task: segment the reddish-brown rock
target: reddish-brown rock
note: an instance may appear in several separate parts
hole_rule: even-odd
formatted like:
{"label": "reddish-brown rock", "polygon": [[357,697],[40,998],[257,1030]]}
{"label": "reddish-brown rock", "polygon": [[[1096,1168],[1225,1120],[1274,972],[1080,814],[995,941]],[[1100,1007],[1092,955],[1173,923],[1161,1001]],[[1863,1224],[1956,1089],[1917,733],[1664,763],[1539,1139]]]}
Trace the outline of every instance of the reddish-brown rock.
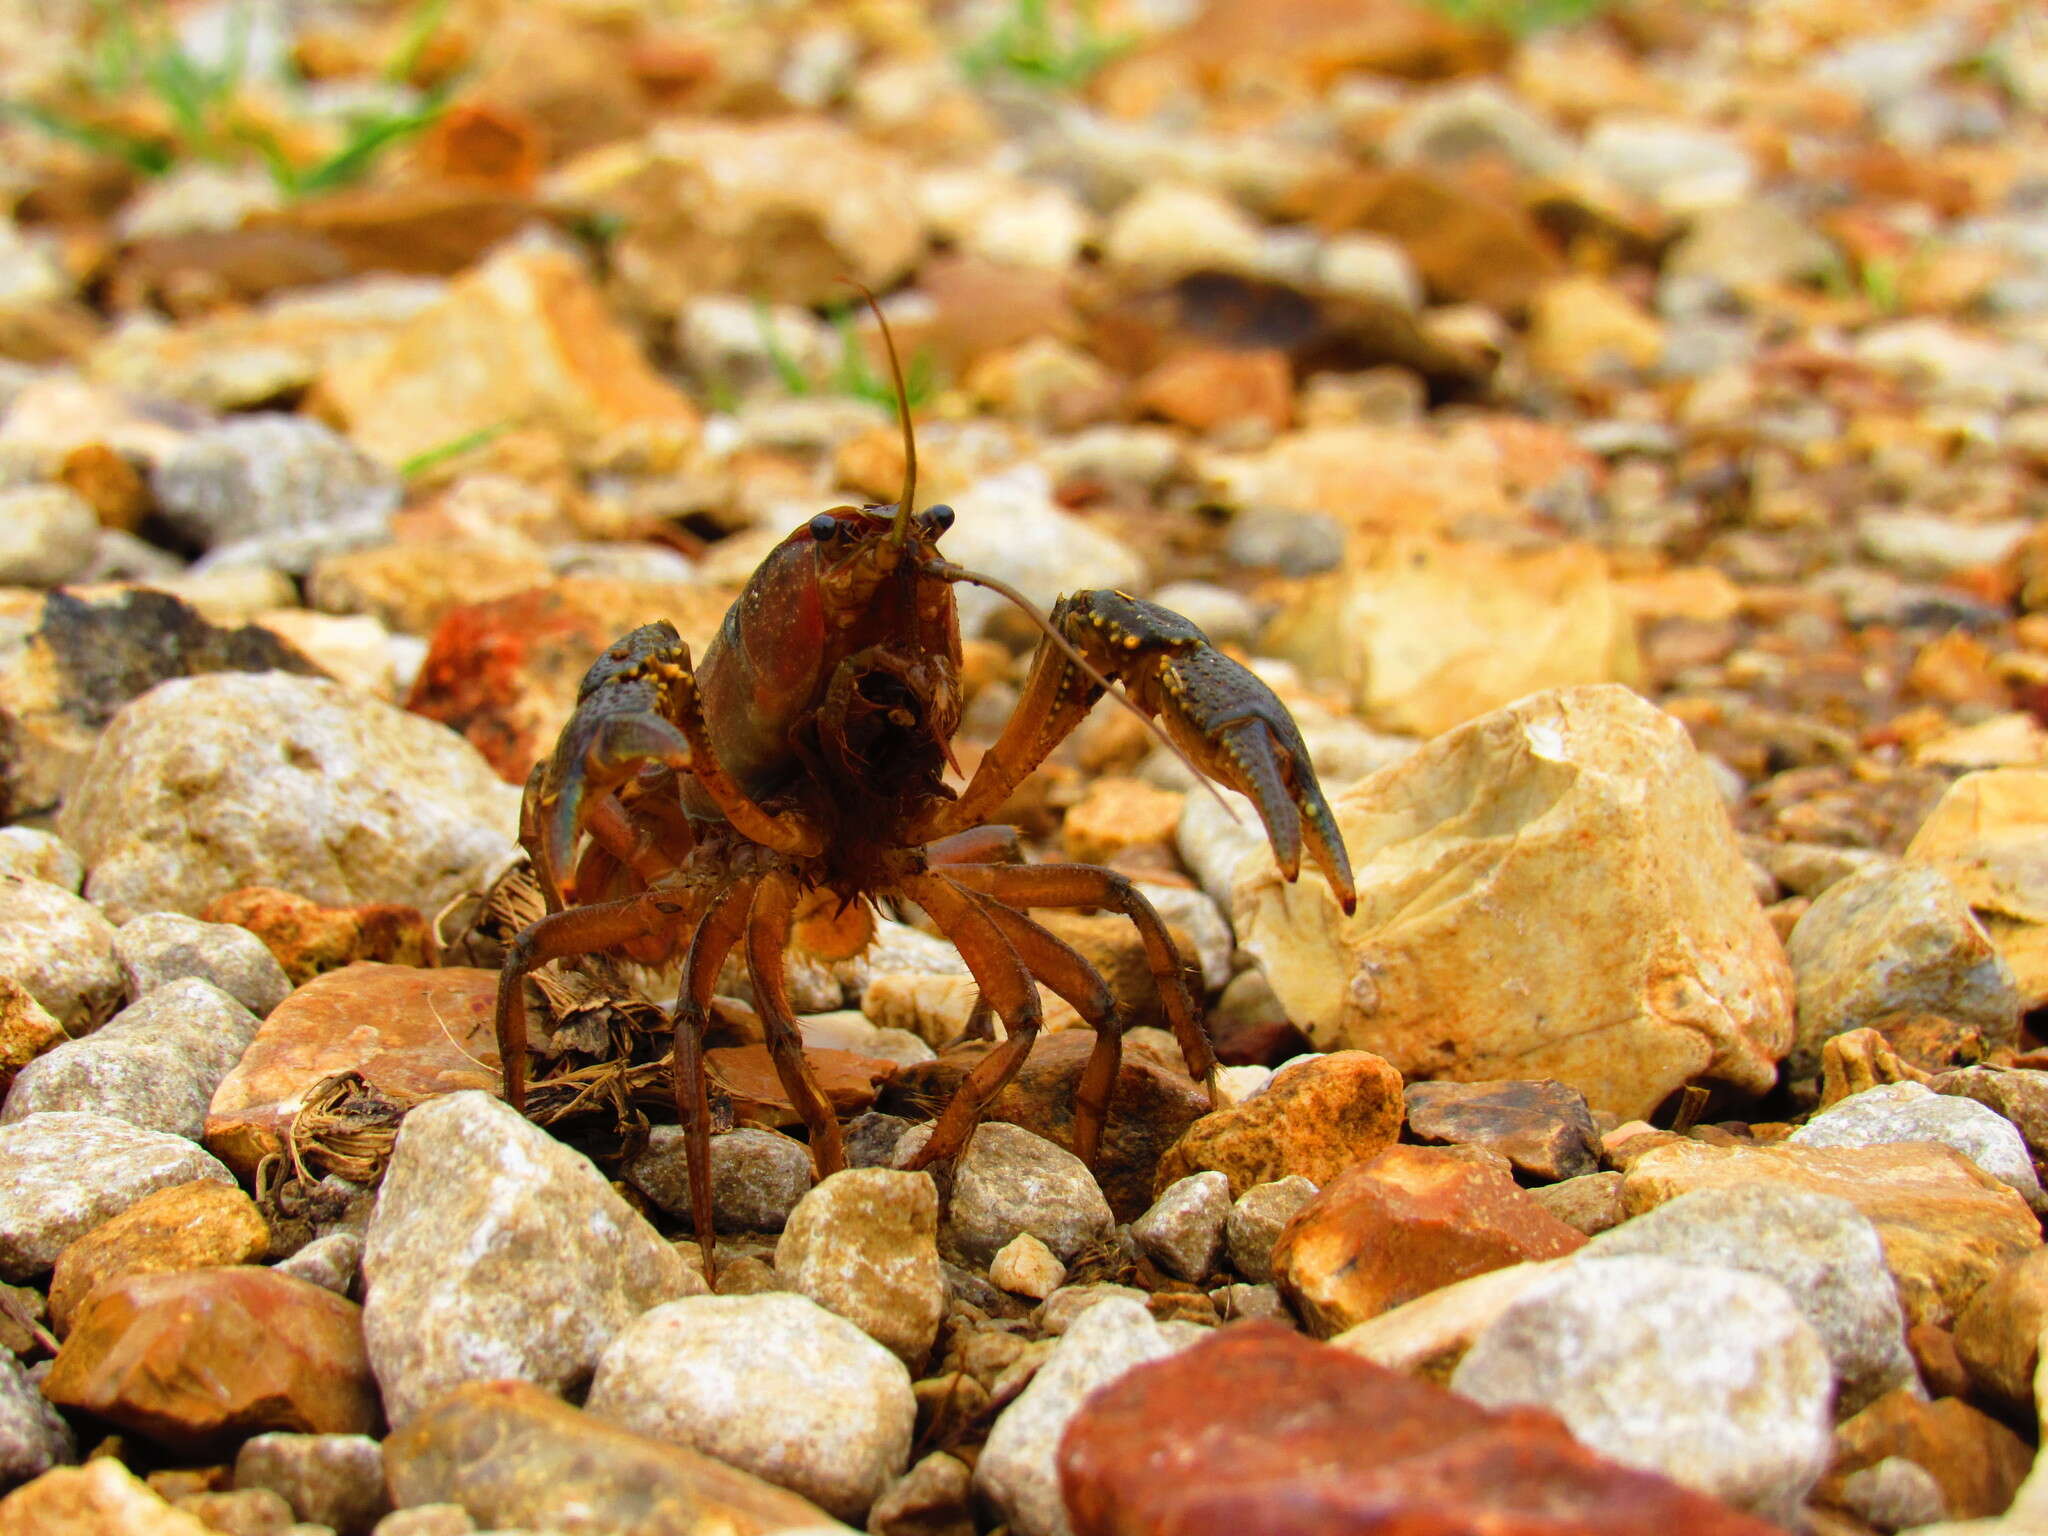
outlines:
{"label": "reddish-brown rock", "polygon": [[1313,1331],[1327,1338],[1455,1281],[1515,1263],[1563,1257],[1587,1241],[1518,1186],[1503,1165],[1483,1155],[1457,1149],[1397,1146],[1371,1161],[1344,1171],[1292,1219],[1273,1250],[1274,1276]]}
{"label": "reddish-brown rock", "polygon": [[1584,1095],[1575,1088],[1551,1079],[1489,1082],[1424,1082],[1408,1085],[1406,1096],[1409,1132],[1422,1142],[1478,1145],[1507,1159],[1518,1170],[1549,1182],[1595,1173],[1598,1168],[1598,1138]]}
{"label": "reddish-brown rock", "polygon": [[209,902],[200,914],[204,921],[231,924],[248,929],[264,942],[294,985],[301,985],[318,975],[362,960],[413,966],[429,965],[436,950],[428,920],[415,907],[385,902],[352,907],[329,907],[294,893],[258,885],[228,893]]}
{"label": "reddish-brown rock", "polygon": [[574,707],[578,685],[593,660],[622,635],[643,624],[664,619],[676,624],[695,655],[701,656],[732,598],[730,590],[673,583],[570,577],[503,597],[456,607],[440,620],[405,707],[447,724],[465,736],[508,782],[523,783],[532,764],[552,750],[555,738]]}
{"label": "reddish-brown rock", "polygon": [[1895,1455],[1924,1467],[1941,1488],[1947,1516],[1953,1520],[1977,1519],[2004,1513],[2032,1463],[2032,1451],[2010,1428],[1956,1398],[1927,1401],[1902,1388],[1883,1395],[1836,1429],[1836,1458],[1830,1476],[1839,1477]]}
{"label": "reddish-brown rock", "polygon": [[1358,228],[1391,238],[1403,245],[1433,297],[1450,302],[1475,302],[1503,312],[1520,312],[1539,290],[1563,272],[1562,260],[1536,224],[1514,204],[1450,177],[1417,168],[1352,172],[1316,193],[1311,214],[1328,229]]}
{"label": "reddish-brown rock", "polygon": [[1623,1468],[1578,1445],[1554,1416],[1535,1407],[1490,1412],[1441,1388],[1308,1340],[1275,1323],[1233,1325],[1188,1351],[1139,1367],[1088,1399],[1066,1429],[1059,1451],[1061,1484],[1076,1536],[1514,1536],[1769,1536],[1774,1528],[1652,1474]]}
{"label": "reddish-brown rock", "polygon": [[1292,417],[1293,379],[1286,354],[1274,349],[1237,351],[1221,348],[1198,347],[1182,350],[1158,365],[1137,383],[1132,404],[1139,411],[1200,432],[1209,432],[1230,423],[1256,420],[1276,432],[1285,430]]}
{"label": "reddish-brown rock", "polygon": [[1288,1066],[1256,1097],[1198,1119],[1161,1160],[1155,1179],[1155,1193],[1189,1174],[1214,1169],[1229,1177],[1233,1200],[1256,1185],[1298,1174],[1323,1187],[1346,1168],[1385,1151],[1397,1140],[1404,1115],[1401,1075],[1384,1059],[1365,1051],[1341,1051]]}
{"label": "reddish-brown rock", "polygon": [[58,1257],[47,1300],[53,1329],[61,1336],[68,1331],[72,1315],[98,1285],[127,1276],[258,1262],[265,1256],[271,1239],[268,1224],[254,1202],[237,1187],[201,1180],[159,1190],[70,1243]]}
{"label": "reddish-brown rock", "polygon": [[[705,1069],[712,1082],[730,1096],[738,1117],[778,1125],[801,1123],[764,1044],[717,1048],[705,1053]],[[812,1076],[836,1113],[843,1117],[863,1112],[874,1103],[880,1087],[900,1069],[895,1062],[832,1049],[807,1049],[804,1054]]]}
{"label": "reddish-brown rock", "polygon": [[[1154,1175],[1166,1150],[1209,1109],[1206,1091],[1183,1075],[1160,1065],[1144,1051],[1125,1048],[1094,1173],[1118,1221],[1133,1221],[1152,1204]],[[1011,1123],[1072,1151],[1077,1082],[1095,1043],[1092,1030],[1067,1030],[1037,1039],[1023,1068],[993,1103],[985,1119]],[[898,1113],[944,1104],[966,1074],[991,1047],[973,1043],[949,1050],[935,1060],[906,1067],[888,1086],[879,1107]]]}
{"label": "reddish-brown rock", "polygon": [[474,1088],[496,1093],[501,1085],[492,1021],[498,974],[476,968],[424,968],[360,963],[321,976],[296,991],[267,1016],[248,1050],[216,1090],[206,1120],[205,1145],[244,1178],[250,1178],[265,1155],[283,1148],[284,1138],[309,1089],[341,1072],[357,1072],[378,1094],[403,1106],[434,1095]]}
{"label": "reddish-brown rock", "polygon": [[226,1440],[269,1429],[317,1433],[376,1433],[382,1422],[378,1394],[363,1344],[359,1307],[322,1287],[265,1268],[249,1266],[130,1276],[98,1287],[80,1309],[43,1390],[59,1406],[91,1413],[186,1454],[219,1449]]}

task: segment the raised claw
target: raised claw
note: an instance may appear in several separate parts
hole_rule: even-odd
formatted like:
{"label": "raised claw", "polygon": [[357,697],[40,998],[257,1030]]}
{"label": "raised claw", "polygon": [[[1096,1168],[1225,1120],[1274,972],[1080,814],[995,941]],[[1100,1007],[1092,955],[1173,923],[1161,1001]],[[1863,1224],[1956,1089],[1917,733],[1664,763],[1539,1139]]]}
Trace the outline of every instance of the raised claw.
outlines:
{"label": "raised claw", "polygon": [[662,621],[638,628],[614,644],[590,667],[579,686],[577,706],[559,737],[554,754],[529,781],[522,829],[543,886],[554,906],[588,807],[652,763],[681,772],[691,766],[692,752],[677,723],[679,706],[690,677],[690,653],[672,624]]}
{"label": "raised claw", "polygon": [[1170,735],[1204,773],[1252,798],[1284,876],[1291,881],[1298,875],[1304,844],[1347,915],[1356,908],[1355,887],[1341,835],[1317,780],[1299,730],[1283,704],[1255,674],[1214,647],[1200,629],[1180,614],[1121,592],[1097,590],[1067,599],[1075,627],[1096,662],[1120,677],[1138,706],[1158,715]]}

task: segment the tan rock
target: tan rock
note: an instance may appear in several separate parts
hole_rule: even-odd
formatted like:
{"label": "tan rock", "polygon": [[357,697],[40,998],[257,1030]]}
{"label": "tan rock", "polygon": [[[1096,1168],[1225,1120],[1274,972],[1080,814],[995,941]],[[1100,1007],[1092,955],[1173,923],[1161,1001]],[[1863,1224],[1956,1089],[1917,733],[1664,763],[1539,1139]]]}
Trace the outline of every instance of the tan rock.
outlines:
{"label": "tan rock", "polygon": [[1827,1038],[1820,1051],[1821,1084],[1820,1103],[1823,1109],[1866,1089],[1902,1081],[1930,1083],[1934,1075],[1917,1068],[1896,1053],[1878,1029],[1860,1028]]}
{"label": "tan rock", "polygon": [[1208,491],[1226,504],[1328,516],[1361,533],[1420,532],[1476,525],[1516,526],[1524,519],[1510,495],[1508,473],[1498,443],[1477,431],[1438,432],[1417,427],[1351,423],[1319,425],[1286,435],[1259,453],[1206,455],[1201,462]]}
{"label": "tan rock", "polygon": [[1105,864],[1126,851],[1157,848],[1171,850],[1186,797],[1181,791],[1162,789],[1138,779],[1112,776],[1092,781],[1081,800],[1068,810],[1060,831],[1066,857],[1078,862]]}
{"label": "tan rock", "polygon": [[1656,319],[1606,281],[1594,277],[1573,275],[1540,289],[1532,305],[1528,343],[1530,364],[1538,371],[1566,383],[1589,383],[1646,370],[1656,363],[1663,350],[1663,329]]}
{"label": "tan rock", "polygon": [[1626,1219],[1622,1192],[1624,1174],[1611,1170],[1588,1174],[1530,1190],[1532,1197],[1563,1222],[1588,1236],[1607,1230]]}
{"label": "tan rock", "polygon": [[1293,412],[1293,376],[1286,354],[1278,350],[1236,351],[1217,348],[1196,348],[1175,353],[1136,382],[1133,404],[1138,411],[1204,433],[1245,422],[1260,423],[1274,432],[1286,430]]}
{"label": "tan rock", "polygon": [[1951,785],[1915,834],[1906,851],[1907,861],[1931,865],[1945,873],[1980,917],[2017,981],[2027,1010],[2048,1003],[2048,897],[2043,896],[2048,875],[2048,769],[2002,768],[1968,773]]}
{"label": "tan rock", "polygon": [[1692,1190],[1756,1182],[1789,1184],[1846,1199],[1876,1225],[1909,1323],[1949,1324],[1977,1291],[2007,1264],[2042,1247],[2041,1228],[2018,1194],[1949,1147],[1921,1142],[1858,1148],[1771,1146],[1735,1148],[1682,1140],[1650,1148],[1626,1170],[1623,1199],[1632,1216]]}
{"label": "tan rock", "polygon": [[1402,244],[1433,298],[1456,302],[1472,302],[1500,312],[1520,312],[1563,268],[1557,253],[1531,218],[1510,199],[1488,194],[1457,179],[1415,167],[1349,173],[1319,191],[1313,214],[1326,229],[1357,228],[1386,236]]}
{"label": "tan rock", "polygon": [[1446,1285],[1350,1327],[1329,1340],[1335,1346],[1364,1356],[1383,1366],[1445,1384],[1474,1339],[1536,1280],[1557,1267],[1563,1260],[1529,1260],[1482,1272]]}
{"label": "tan rock", "polygon": [[401,634],[431,636],[444,617],[457,606],[502,598],[548,584],[553,574],[538,554],[510,551],[479,542],[449,541],[445,542],[402,542],[334,554],[317,561],[308,580],[308,600],[330,614],[368,613]]}
{"label": "tan rock", "polygon": [[624,222],[610,256],[618,277],[638,304],[659,315],[674,314],[688,298],[705,293],[749,293],[776,302],[817,305],[845,302],[849,276],[884,292],[909,271],[926,244],[910,162],[830,121],[789,117],[756,123],[706,119],[670,121],[643,138],[608,144],[561,167],[549,185],[550,200],[567,211],[611,214]]}
{"label": "tan rock", "polygon": [[1154,1182],[1155,1195],[1189,1174],[1213,1169],[1228,1176],[1233,1199],[1254,1187],[1297,1175],[1321,1187],[1349,1167],[1382,1153],[1398,1139],[1404,1110],[1400,1075],[1385,1059],[1364,1051],[1344,1051],[1295,1063],[1276,1075],[1266,1089],[1248,1100],[1195,1120],[1160,1161]]}
{"label": "tan rock", "polygon": [[360,961],[383,962],[412,967],[426,967],[434,959],[436,946],[427,920],[416,908],[395,904],[331,907],[274,887],[252,886],[215,898],[199,914],[205,921],[237,925],[257,934],[297,987],[319,974]]}
{"label": "tan rock", "polygon": [[1313,1332],[1328,1338],[1453,1282],[1520,1262],[1564,1257],[1585,1244],[1585,1236],[1559,1220],[1518,1187],[1501,1159],[1468,1149],[1397,1146],[1368,1162],[1348,1168],[1296,1215],[1282,1234],[1271,1258],[1275,1279]]}
{"label": "tan rock", "polygon": [[52,1327],[60,1337],[67,1333],[73,1316],[98,1285],[134,1275],[256,1263],[264,1257],[270,1242],[269,1226],[254,1202],[242,1190],[209,1181],[197,1181],[158,1190],[74,1241],[59,1255],[48,1295]]}
{"label": "tan rock", "polygon": [[1639,673],[1634,621],[1601,553],[1588,545],[1566,544],[1523,552],[1418,535],[1390,538],[1335,574],[1306,583],[1269,628],[1264,641],[1273,652],[1296,662],[1309,675],[1344,687],[1370,724],[1394,732],[1433,736],[1540,689],[1606,682],[1634,682]]}
{"label": "tan rock", "polygon": [[2010,1407],[2025,1412],[2033,1410],[2034,1377],[2039,1364],[2039,1343],[2043,1327],[2048,1325],[2048,1249],[2037,1249],[2007,1264],[1975,1293],[1956,1319],[1953,1345],[1972,1382]]}
{"label": "tan rock", "polygon": [[246,1179],[266,1155],[283,1149],[284,1139],[309,1090],[333,1074],[357,1071],[376,1092],[402,1106],[442,1093],[477,1087],[495,1093],[500,1085],[493,1020],[497,973],[462,967],[427,969],[362,962],[314,979],[287,998],[264,1021],[249,1049],[215,1092],[207,1117],[205,1144]]}
{"label": "tan rock", "polygon": [[1321,881],[1282,882],[1269,851],[1254,848],[1235,868],[1231,906],[1241,943],[1258,957],[1290,1017],[1321,1046],[1376,1050],[1406,1076],[1469,1079],[1550,1077],[1579,1089],[1595,1110],[1642,1117],[1688,1081],[1720,1081],[1752,1093],[1768,1089],[1792,1036],[1792,981],[1780,944],[1759,905],[1714,782],[1680,724],[1622,688],[1600,686],[1543,693],[1474,722],[1337,795],[1333,806],[1357,875],[1358,911],[1346,920]]}
{"label": "tan rock", "polygon": [[165,1501],[113,1457],[103,1455],[77,1467],[54,1468],[0,1500],[0,1536],[219,1536],[214,1527]]}
{"label": "tan rock", "polygon": [[559,251],[509,248],[453,281],[441,301],[415,316],[385,348],[329,365],[316,387],[319,398],[366,452],[393,465],[477,433],[529,426],[546,426],[584,453],[623,433],[643,433],[649,442],[682,443],[694,435],[698,416],[688,400],[651,370],[632,337],[612,317],[598,289],[577,260]]}
{"label": "tan rock", "polygon": [[11,977],[0,974],[0,1098],[4,1098],[18,1071],[37,1056],[68,1038],[66,1031],[54,1016],[39,1003],[26,987]]}
{"label": "tan rock", "polygon": [[181,1452],[201,1454],[252,1432],[374,1433],[382,1424],[378,1393],[365,1352],[358,1306],[320,1287],[261,1267],[228,1267],[130,1276],[99,1286],[80,1309],[43,1389],[52,1403],[92,1413]]}

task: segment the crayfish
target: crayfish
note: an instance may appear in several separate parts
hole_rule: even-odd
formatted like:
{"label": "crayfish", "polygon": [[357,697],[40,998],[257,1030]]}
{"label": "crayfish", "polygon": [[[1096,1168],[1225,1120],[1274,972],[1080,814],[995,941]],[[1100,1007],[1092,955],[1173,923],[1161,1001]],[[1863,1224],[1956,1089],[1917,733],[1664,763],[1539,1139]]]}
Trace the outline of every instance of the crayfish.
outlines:
{"label": "crayfish", "polygon": [[[1348,912],[1355,901],[1345,849],[1294,722],[1270,689],[1179,614],[1121,591],[1087,590],[1061,597],[1047,618],[1005,584],[946,562],[936,546],[955,518],[946,505],[915,509],[916,447],[897,369],[906,469],[899,502],[820,511],[782,541],[751,576],[698,664],[666,621],[624,635],[590,667],[554,751],[529,777],[520,830],[548,911],[517,934],[501,969],[495,1024],[508,1102],[525,1110],[527,973],[553,959],[618,950],[647,965],[683,957],[673,1024],[672,1084],[688,1160],[693,1222],[709,1273],[713,1252],[709,1101],[702,1047],[716,978],[734,949],[743,948],[768,1052],[805,1129],[820,1179],[846,1166],[840,1125],[807,1067],[787,981],[785,947],[805,902],[914,901],[955,946],[1007,1035],[967,1073],[908,1168],[950,1168],[993,1100],[1024,1063],[1042,1021],[1036,982],[1069,1003],[1096,1035],[1078,1084],[1073,1151],[1093,1165],[1120,1062],[1123,1019],[1112,991],[1079,952],[1025,915],[1030,908],[1106,908],[1134,923],[1168,1021],[1191,1073],[1214,1087],[1217,1064],[1164,922],[1126,876],[1090,864],[1023,862],[1014,830],[986,822],[1114,684],[1190,766],[1252,798],[1285,877],[1297,878],[1304,846]],[[1014,713],[960,791],[945,783],[962,704],[962,651],[953,583],[990,586],[1024,608],[1044,629]]]}

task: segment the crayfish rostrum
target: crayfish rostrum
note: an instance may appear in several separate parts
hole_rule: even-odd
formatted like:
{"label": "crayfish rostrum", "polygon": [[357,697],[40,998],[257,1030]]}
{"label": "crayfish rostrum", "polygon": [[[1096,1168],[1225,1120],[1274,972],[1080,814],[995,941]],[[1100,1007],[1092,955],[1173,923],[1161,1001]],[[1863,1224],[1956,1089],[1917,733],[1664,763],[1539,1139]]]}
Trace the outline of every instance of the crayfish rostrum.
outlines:
{"label": "crayfish rostrum", "polygon": [[1114,683],[1199,771],[1252,797],[1285,876],[1296,878],[1304,845],[1348,912],[1354,900],[1346,853],[1294,722],[1269,689],[1180,615],[1122,591],[1076,591],[1053,607],[1013,715],[959,792],[944,782],[961,708],[961,645],[953,583],[1002,584],[945,562],[937,545],[955,517],[945,505],[914,510],[915,450],[904,410],[906,485],[899,503],[822,511],[789,535],[752,575],[699,663],[665,621],[626,634],[590,667],[555,751],[529,778],[521,832],[549,911],[517,934],[502,969],[495,1021],[508,1101],[525,1109],[526,974],[552,959],[617,949],[648,965],[682,956],[682,983],[674,1011],[673,1090],[686,1141],[694,1224],[708,1267],[713,1249],[709,1101],[702,1053],[714,983],[731,952],[742,944],[767,1047],[824,1178],[846,1163],[837,1118],[806,1067],[783,956],[801,905],[823,897],[847,904],[900,898],[917,903],[957,948],[1007,1036],[969,1071],[909,1167],[951,1166],[993,1099],[1023,1064],[1041,1022],[1037,981],[1068,1002],[1097,1035],[1077,1088],[1074,1152],[1092,1165],[1119,1067],[1123,1021],[1111,990],[1080,953],[1025,915],[1032,908],[1106,908],[1135,924],[1167,1018],[1191,1072],[1212,1084],[1216,1063],[1165,924],[1125,875],[1085,864],[1021,862],[1012,830],[985,823]]}

